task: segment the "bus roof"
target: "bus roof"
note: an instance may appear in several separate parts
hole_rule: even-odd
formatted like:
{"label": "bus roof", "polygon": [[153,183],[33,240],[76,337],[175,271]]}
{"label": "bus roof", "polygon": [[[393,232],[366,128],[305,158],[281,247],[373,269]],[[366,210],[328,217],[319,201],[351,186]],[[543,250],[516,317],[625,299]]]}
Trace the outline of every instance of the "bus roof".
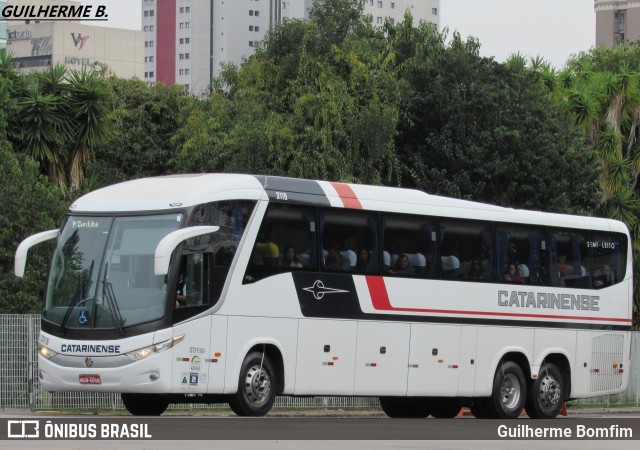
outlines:
{"label": "bus roof", "polygon": [[265,198],[265,193],[270,200],[380,211],[483,220],[577,228],[608,230],[627,233],[627,228],[623,223],[608,219],[559,214],[508,208],[476,202],[427,194],[419,190],[391,187],[351,184],[271,176],[235,174],[183,174],[139,179],[116,184],[89,193],[76,200],[70,207],[71,213],[107,213],[158,212],[193,206],[214,201],[237,199],[257,200]]}

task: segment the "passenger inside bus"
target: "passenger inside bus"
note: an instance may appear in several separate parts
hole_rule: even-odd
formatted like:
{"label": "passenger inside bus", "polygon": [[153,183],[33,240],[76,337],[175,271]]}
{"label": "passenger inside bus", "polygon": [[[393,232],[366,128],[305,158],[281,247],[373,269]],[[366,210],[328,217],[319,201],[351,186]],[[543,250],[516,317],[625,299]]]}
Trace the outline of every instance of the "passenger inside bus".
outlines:
{"label": "passenger inside bus", "polygon": [[329,270],[344,271],[349,271],[351,266],[349,259],[345,256],[340,253],[340,247],[336,244],[334,244],[329,247],[325,265],[325,269]]}
{"label": "passenger inside bus", "polygon": [[293,268],[303,268],[302,264],[298,258],[297,254],[293,246],[288,245],[284,247],[283,257],[280,263],[280,267]]}
{"label": "passenger inside bus", "polygon": [[507,282],[516,283],[524,283],[524,281],[523,277],[519,274],[517,270],[516,265],[510,263],[507,267],[503,276],[503,280]]}
{"label": "passenger inside bus", "polygon": [[184,275],[184,271],[180,270],[178,282],[176,288],[176,307],[186,306],[187,294],[186,290],[187,286],[186,280]]}
{"label": "passenger inside bus", "polygon": [[466,279],[475,280],[481,280],[485,278],[485,270],[481,261],[476,259],[471,262],[470,268],[468,272],[465,277]]}
{"label": "passenger inside bus", "polygon": [[368,273],[370,270],[370,262],[371,264],[370,252],[365,248],[363,248],[358,251],[358,255],[356,264],[354,270],[357,273]]}
{"label": "passenger inside bus", "polygon": [[389,271],[390,274],[411,276],[416,274],[415,268],[410,264],[408,254],[402,254],[398,259],[395,265]]}

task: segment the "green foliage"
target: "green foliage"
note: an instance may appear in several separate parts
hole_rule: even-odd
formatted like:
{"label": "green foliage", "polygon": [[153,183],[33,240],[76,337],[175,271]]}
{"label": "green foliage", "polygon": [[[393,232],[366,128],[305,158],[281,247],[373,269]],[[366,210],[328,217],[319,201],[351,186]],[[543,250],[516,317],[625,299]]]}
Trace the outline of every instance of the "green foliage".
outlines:
{"label": "green foliage", "polygon": [[[525,69],[525,59],[515,55],[504,65],[478,55],[479,43],[472,38],[464,42],[457,33],[445,44],[446,32],[440,33],[424,24],[408,33],[400,34],[397,42],[406,58],[401,74],[409,87],[396,147],[405,169],[400,184],[415,186],[428,192],[515,207],[556,211],[589,211],[596,187],[593,181],[595,170],[591,153],[582,151],[581,142],[569,123],[562,116],[535,74]],[[540,75],[545,70],[540,60],[534,60]],[[406,25],[400,24],[399,29],[406,29]]]}
{"label": "green foliage", "polygon": [[66,207],[60,191],[39,174],[38,164],[27,157],[18,158],[5,140],[0,142],[0,206],[0,313],[36,313],[40,311],[40,302],[43,294],[49,257],[52,249],[50,245],[43,244],[30,250],[24,278],[16,278],[13,274],[14,253],[21,240],[39,231],[58,228]]}

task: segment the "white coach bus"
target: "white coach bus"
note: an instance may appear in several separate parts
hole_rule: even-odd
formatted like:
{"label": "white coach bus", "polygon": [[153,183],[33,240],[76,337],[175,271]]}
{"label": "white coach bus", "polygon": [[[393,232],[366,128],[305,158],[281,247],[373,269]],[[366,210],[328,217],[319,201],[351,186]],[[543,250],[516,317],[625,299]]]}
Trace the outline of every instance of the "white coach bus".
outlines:
{"label": "white coach bus", "polygon": [[259,416],[270,411],[276,396],[376,396],[390,417],[454,417],[464,405],[480,418],[516,418],[524,409],[531,418],[554,418],[566,400],[623,392],[628,385],[632,319],[632,257],[626,225],[612,220],[525,211],[429,195],[415,190],[265,176],[202,174],[150,178],[122,183],[87,194],[73,204],[60,230],[46,231],[23,240],[15,255],[15,273],[23,276],[28,248],[47,239],[57,239],[48,277],[39,343],[39,377],[43,389],[53,391],[119,392],[132,415],[160,415],[170,403],[227,402],[238,415]]}

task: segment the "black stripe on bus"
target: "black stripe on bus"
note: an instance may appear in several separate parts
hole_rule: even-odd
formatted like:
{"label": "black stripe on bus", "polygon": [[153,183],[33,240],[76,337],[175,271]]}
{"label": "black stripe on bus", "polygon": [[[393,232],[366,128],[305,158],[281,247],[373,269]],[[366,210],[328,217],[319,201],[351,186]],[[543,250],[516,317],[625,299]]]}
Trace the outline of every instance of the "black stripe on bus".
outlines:
{"label": "black stripe on bus", "polygon": [[317,272],[291,272],[303,316],[308,318],[339,319],[404,322],[437,323],[464,325],[502,326],[571,329],[622,331],[631,331],[633,327],[625,325],[613,325],[598,323],[582,323],[565,321],[524,320],[504,319],[470,318],[447,316],[435,316],[411,314],[367,313],[362,311],[356,290],[352,275],[324,273],[320,277]]}
{"label": "black stripe on bus", "polygon": [[330,203],[325,193],[320,185],[317,181],[293,178],[270,176],[255,176],[262,185],[267,193],[270,200],[285,201],[295,203],[308,204],[320,206],[330,206]]}

